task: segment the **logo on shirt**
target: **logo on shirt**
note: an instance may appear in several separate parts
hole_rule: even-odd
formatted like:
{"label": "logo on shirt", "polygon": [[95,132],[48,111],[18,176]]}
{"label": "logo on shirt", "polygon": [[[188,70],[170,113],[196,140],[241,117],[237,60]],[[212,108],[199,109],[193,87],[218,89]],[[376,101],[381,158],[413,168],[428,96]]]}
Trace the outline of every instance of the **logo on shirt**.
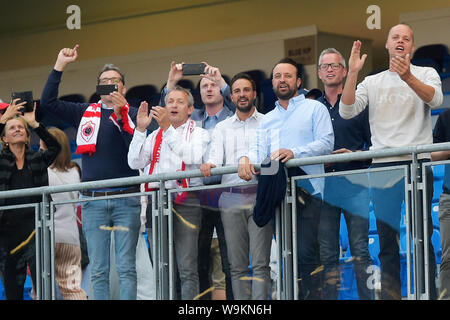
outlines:
{"label": "logo on shirt", "polygon": [[93,121],[88,121],[88,122],[82,125],[81,132],[81,137],[82,137],[84,141],[89,142],[92,138],[94,134],[95,130],[95,123],[91,122]]}

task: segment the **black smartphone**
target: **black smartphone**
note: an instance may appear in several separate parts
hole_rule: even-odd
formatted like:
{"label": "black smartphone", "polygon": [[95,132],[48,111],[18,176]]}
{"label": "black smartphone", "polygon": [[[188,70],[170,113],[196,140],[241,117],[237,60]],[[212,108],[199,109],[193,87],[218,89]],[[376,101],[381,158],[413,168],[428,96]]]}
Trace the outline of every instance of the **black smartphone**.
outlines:
{"label": "black smartphone", "polygon": [[183,75],[197,75],[204,74],[204,71],[206,66],[204,63],[201,63],[197,64],[183,64],[182,67],[182,71]]}
{"label": "black smartphone", "polygon": [[34,105],[33,100],[33,96],[32,91],[26,91],[22,92],[13,92],[11,98],[13,99],[11,100],[19,99],[21,100],[17,101],[17,104],[22,102],[26,100],[26,104],[23,106],[22,113],[26,113],[34,111],[33,110]]}
{"label": "black smartphone", "polygon": [[111,92],[118,91],[118,85],[116,84],[113,84],[109,85],[97,85],[96,89],[96,93],[99,95],[109,95]]}

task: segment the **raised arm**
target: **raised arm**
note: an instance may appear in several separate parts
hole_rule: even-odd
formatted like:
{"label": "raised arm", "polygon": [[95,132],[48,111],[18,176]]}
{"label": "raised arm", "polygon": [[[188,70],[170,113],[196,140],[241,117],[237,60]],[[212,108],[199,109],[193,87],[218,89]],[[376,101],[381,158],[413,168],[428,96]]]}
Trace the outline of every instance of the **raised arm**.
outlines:
{"label": "raised arm", "polygon": [[88,104],[86,103],[79,103],[64,101],[58,99],[59,91],[59,85],[61,81],[62,73],[68,64],[75,61],[78,55],[78,44],[73,49],[65,48],[60,51],[53,69],[46,83],[41,97],[40,106],[47,111],[52,113],[74,126],[78,126],[85,109],[87,108]]}
{"label": "raised arm", "polygon": [[360,56],[361,42],[358,40],[354,42],[351,50],[351,54],[349,60],[349,69],[342,94],[341,98],[341,102],[347,105],[353,105],[355,101],[355,94],[358,74],[362,68],[367,57],[367,53]]}

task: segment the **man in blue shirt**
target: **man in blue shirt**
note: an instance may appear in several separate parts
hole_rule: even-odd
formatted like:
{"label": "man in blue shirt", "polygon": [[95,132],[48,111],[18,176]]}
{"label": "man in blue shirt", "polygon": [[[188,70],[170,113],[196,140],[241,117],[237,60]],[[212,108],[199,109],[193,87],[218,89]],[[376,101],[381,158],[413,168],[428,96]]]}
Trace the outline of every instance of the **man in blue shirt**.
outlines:
{"label": "man in blue shirt", "polygon": [[[293,158],[302,158],[329,154],[333,151],[334,141],[334,135],[329,113],[322,103],[310,99],[306,99],[304,95],[299,95],[298,91],[301,81],[296,62],[285,57],[277,63],[272,72],[272,81],[273,89],[278,99],[273,110],[266,114],[259,126],[257,137],[257,141],[250,146],[249,154],[240,158],[238,169],[239,176],[245,180],[250,180],[256,172],[252,163],[261,163],[269,155],[272,160],[285,162]],[[315,272],[320,265],[319,256],[318,231],[324,184],[323,179],[309,179],[312,186],[311,195],[302,207],[298,202],[298,222],[297,226],[298,262],[300,292],[300,299],[321,299],[320,272]],[[324,164],[317,164],[300,167],[307,174],[319,174],[324,173]]]}
{"label": "man in blue shirt", "polygon": [[[341,211],[344,215],[348,231],[350,247],[353,258],[353,262],[357,283],[358,292],[360,300],[368,300],[373,299],[373,288],[368,288],[367,281],[370,274],[367,269],[372,263],[368,248],[369,220],[369,206],[368,179],[367,174],[359,174],[359,182],[366,181],[365,185],[354,184],[347,178],[352,176],[330,176],[325,179],[324,204],[322,209],[319,232],[320,254],[321,262],[324,266],[324,282],[323,295],[324,299],[337,300],[340,281],[339,249],[339,238]],[[339,51],[333,48],[329,48],[322,51],[318,60],[318,76],[324,85],[324,93],[317,100],[323,103],[327,108],[330,114],[335,136],[334,150],[332,154],[349,153],[368,149],[370,145],[370,129],[368,119],[368,107],[356,117],[348,120],[342,119],[339,113],[339,102],[343,87],[344,79],[347,73],[345,60]],[[368,168],[370,161],[353,161],[327,164],[325,168],[326,172],[343,171]]]}

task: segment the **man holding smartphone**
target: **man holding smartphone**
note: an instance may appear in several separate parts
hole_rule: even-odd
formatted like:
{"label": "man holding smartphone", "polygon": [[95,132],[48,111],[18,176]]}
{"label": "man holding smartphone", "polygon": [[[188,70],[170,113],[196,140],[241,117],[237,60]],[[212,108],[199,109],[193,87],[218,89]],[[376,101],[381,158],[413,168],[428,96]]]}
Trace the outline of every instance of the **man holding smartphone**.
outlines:
{"label": "man holding smartphone", "polygon": [[[78,44],[73,49],[67,48],[60,50],[54,68],[50,74],[41,97],[41,107],[71,124],[78,129],[77,136],[77,153],[82,153],[82,182],[126,177],[139,175],[138,170],[133,170],[128,166],[127,159],[128,149],[134,133],[134,124],[137,114],[137,109],[130,108],[124,96],[126,91],[124,76],[118,68],[112,65],[107,65],[100,71],[97,81],[99,85],[112,84],[117,85],[117,90],[101,96],[101,100],[94,104],[69,102],[57,99],[59,86],[63,72],[67,65],[75,61],[78,56]],[[110,251],[111,229],[101,227],[122,227],[114,232],[117,268],[120,281],[120,299],[129,300],[135,300],[137,295],[136,250],[140,226],[140,197],[129,197],[87,202],[83,202],[82,212],[83,229],[87,240],[88,252],[92,267],[91,271],[94,299],[106,300],[110,298],[109,289]],[[139,192],[139,185],[128,187],[106,188],[83,191],[82,196],[87,197],[94,197]]]}
{"label": "man holding smartphone", "polygon": [[[196,121],[197,125],[207,130],[211,136],[213,130],[218,123],[234,115],[236,108],[231,99],[230,92],[230,88],[223,78],[219,69],[204,62],[204,69],[200,70],[200,65],[187,65],[183,63],[176,63],[172,60],[170,68],[167,84],[162,92],[160,105],[164,106],[164,100],[165,96],[169,90],[173,89],[182,78],[187,75],[194,75],[196,72],[201,78],[199,85],[201,97],[204,107],[194,109],[191,118]],[[200,292],[210,288],[209,278],[210,256],[210,251],[214,228],[216,229],[220,249],[222,264],[222,269],[225,274],[227,300],[233,299],[233,295],[231,285],[231,277],[228,260],[227,251],[223,227],[218,208],[218,200],[220,196],[220,189],[211,189],[200,192],[200,200],[202,208],[202,220],[199,238],[199,264]],[[221,176],[214,176],[207,178],[203,178],[204,185],[221,184]],[[205,162],[209,157],[209,145],[203,159]],[[204,295],[204,299],[209,297]]]}

